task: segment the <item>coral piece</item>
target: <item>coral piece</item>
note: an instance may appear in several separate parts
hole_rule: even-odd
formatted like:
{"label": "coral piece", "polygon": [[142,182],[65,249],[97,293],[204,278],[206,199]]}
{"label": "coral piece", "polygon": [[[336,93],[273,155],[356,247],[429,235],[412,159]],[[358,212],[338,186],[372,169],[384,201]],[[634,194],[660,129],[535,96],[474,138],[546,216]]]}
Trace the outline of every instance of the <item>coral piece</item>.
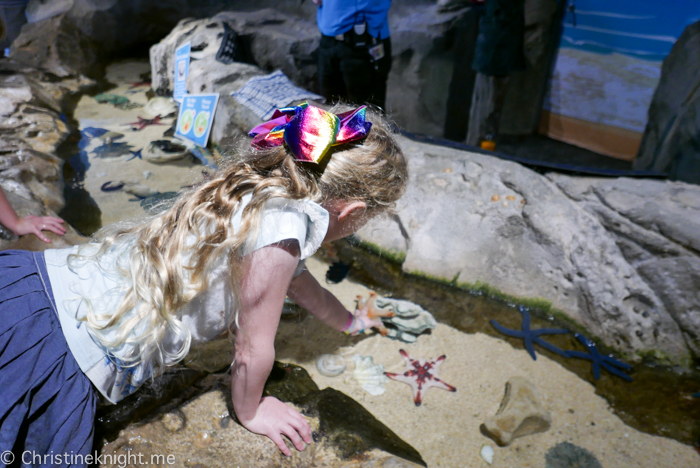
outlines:
{"label": "coral piece", "polygon": [[545,468],[602,468],[601,464],[591,452],[568,442],[562,442],[549,449],[545,455],[545,459],[546,463]]}
{"label": "coral piece", "polygon": [[375,396],[383,394],[385,391],[384,383],[388,382],[388,378],[384,375],[384,366],[380,364],[374,364],[371,356],[366,356],[354,355],[353,360],[355,367],[353,373],[353,377],[365,391]]}
{"label": "coral piece", "polygon": [[454,393],[457,389],[438,378],[437,374],[439,367],[446,358],[445,354],[436,359],[429,360],[415,359],[411,358],[405,350],[401,349],[400,353],[404,359],[406,366],[405,372],[401,374],[391,373],[385,372],[384,374],[391,379],[408,384],[412,387],[415,406],[421,406],[423,395],[429,388],[434,387],[443,389]]}
{"label": "coral piece", "polygon": [[530,315],[524,307],[519,306],[519,310],[523,316],[521,331],[507,329],[494,320],[489,321],[493,327],[500,332],[508,336],[519,338],[523,340],[525,348],[534,361],[536,358],[536,354],[534,348],[534,343],[538,344],[543,347],[563,357],[570,357],[566,352],[540,338],[539,335],[556,334],[564,334],[569,333],[569,330],[561,329],[544,329],[530,330]]}
{"label": "coral piece", "polygon": [[579,333],[575,333],[575,337],[588,349],[588,353],[575,351],[566,351],[567,357],[586,359],[592,361],[592,368],[595,380],[600,379],[601,367],[612,374],[631,382],[633,379],[619,369],[629,370],[633,367],[626,363],[617,360],[609,356],[602,355],[597,349],[595,344]]}
{"label": "coral piece", "polygon": [[496,442],[501,446],[507,446],[516,438],[546,431],[551,427],[551,416],[541,405],[534,385],[523,377],[513,377],[506,384],[505,394],[500,407],[496,415],[488,418],[483,425],[484,431]]}
{"label": "coral piece", "polygon": [[335,354],[324,354],[317,359],[316,364],[317,370],[323,375],[329,377],[335,377],[341,375],[346,369],[347,364],[345,360],[342,356]]}
{"label": "coral piece", "polygon": [[383,310],[388,310],[393,312],[393,316],[388,316],[381,320],[387,325],[388,331],[388,336],[393,339],[397,339],[408,343],[415,342],[420,334],[428,330],[436,329],[437,322],[433,316],[427,311],[418,305],[408,301],[381,297],[377,297],[375,301],[377,308]]}
{"label": "coral piece", "polygon": [[384,330],[380,329],[382,335],[409,343],[416,342],[417,336],[427,330],[435,329],[437,322],[432,315],[421,307],[409,301],[387,298],[379,296],[371,291],[367,300],[358,295],[356,299],[358,308],[368,307],[369,318],[380,319],[385,325]]}

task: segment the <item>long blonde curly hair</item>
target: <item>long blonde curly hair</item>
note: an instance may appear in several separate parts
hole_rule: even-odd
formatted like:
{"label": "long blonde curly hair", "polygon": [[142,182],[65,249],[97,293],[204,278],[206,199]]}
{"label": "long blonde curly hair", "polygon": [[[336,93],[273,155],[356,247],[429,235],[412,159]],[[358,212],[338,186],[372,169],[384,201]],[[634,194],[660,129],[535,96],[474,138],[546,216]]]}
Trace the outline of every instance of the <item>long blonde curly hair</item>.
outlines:
{"label": "long blonde curly hair", "polygon": [[[130,356],[119,356],[119,365],[127,367],[149,362],[161,369],[182,359],[190,351],[191,331],[177,318],[177,311],[208,287],[209,273],[218,262],[225,261],[230,275],[228,279],[235,302],[242,278],[247,241],[257,235],[261,213],[267,201],[274,198],[305,199],[321,204],[333,200],[363,201],[370,215],[390,209],[403,193],[408,177],[407,162],[393,135],[391,128],[380,114],[368,109],[366,117],[373,125],[367,137],[359,141],[333,147],[324,160],[325,166],[314,167],[295,161],[284,146],[263,150],[247,147],[225,164],[209,179],[179,197],[171,208],[149,219],[133,224],[108,227],[97,233],[99,250],[93,255],[75,254],[69,261],[99,260],[109,249],[128,244],[128,263],[119,272],[127,286],[124,298],[114,313],[100,315],[88,304],[85,320],[92,336],[108,351],[129,343],[132,347]],[[243,197],[249,194],[251,198],[243,210],[240,227],[234,232],[231,219],[243,205]],[[174,353],[163,350],[163,339],[178,336],[179,349]],[[228,312],[228,323],[237,323],[238,307]],[[349,106],[339,105],[330,110],[335,113],[351,110]]]}

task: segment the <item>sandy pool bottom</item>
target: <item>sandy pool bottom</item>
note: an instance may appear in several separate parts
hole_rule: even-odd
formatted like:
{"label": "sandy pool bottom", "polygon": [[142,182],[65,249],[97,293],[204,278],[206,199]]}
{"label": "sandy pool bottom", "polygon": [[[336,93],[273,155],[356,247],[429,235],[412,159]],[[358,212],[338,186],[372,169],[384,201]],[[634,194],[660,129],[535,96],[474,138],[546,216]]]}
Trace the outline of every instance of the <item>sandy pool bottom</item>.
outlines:
{"label": "sandy pool bottom", "polygon": [[[557,363],[541,355],[534,362],[526,351],[515,349],[506,342],[481,334],[467,334],[440,323],[431,335],[421,335],[416,343],[406,344],[376,335],[351,345],[339,347],[332,345],[344,340],[313,320],[305,320],[300,331],[281,329],[277,359],[304,366],[320,388],[332,387],[354,398],[404,440],[416,448],[430,467],[488,467],[480,455],[481,446],[488,444],[496,450],[492,467],[545,467],[545,453],[558,443],[568,442],[592,452],[604,467],[620,468],[627,467],[652,468],[667,467],[688,468],[700,466],[700,456],[694,448],[670,439],[643,433],[624,424],[610,409],[606,401],[595,393],[594,387]],[[515,376],[525,377],[536,386],[543,406],[552,415],[552,426],[547,432],[516,439],[509,447],[499,447],[480,432],[480,424],[497,412],[504,395],[506,381]],[[421,406],[415,407],[410,386],[390,380],[383,395],[373,396],[362,389],[352,377],[352,355],[372,356],[376,364],[383,364],[387,372],[402,372],[405,368],[399,349],[404,349],[414,358],[435,358],[444,354],[448,357],[439,369],[439,377],[458,389],[455,393],[434,388],[427,391]],[[348,368],[344,374],[333,378],[325,377],[316,370],[315,361],[319,354],[335,352],[346,357]],[[353,306],[355,296],[369,292],[365,286],[346,280],[337,285],[326,285],[349,308]],[[312,258],[307,263],[309,270],[319,279],[323,278],[327,265]]]}

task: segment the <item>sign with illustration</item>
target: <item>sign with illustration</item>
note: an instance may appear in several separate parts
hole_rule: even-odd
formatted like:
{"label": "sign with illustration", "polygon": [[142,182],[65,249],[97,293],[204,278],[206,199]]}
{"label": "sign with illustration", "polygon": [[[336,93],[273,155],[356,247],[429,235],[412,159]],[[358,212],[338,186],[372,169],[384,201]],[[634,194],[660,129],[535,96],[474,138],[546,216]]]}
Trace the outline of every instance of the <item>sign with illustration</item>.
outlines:
{"label": "sign with illustration", "polygon": [[176,49],[175,54],[175,71],[174,69],[175,77],[174,84],[173,99],[180,102],[182,101],[183,96],[187,94],[186,87],[186,81],[189,70],[191,43],[188,42]]}
{"label": "sign with illustration", "polygon": [[219,96],[218,92],[213,94],[185,95],[181,104],[178,117],[175,135],[176,137],[188,140],[201,147],[206,147],[208,138],[210,133]]}

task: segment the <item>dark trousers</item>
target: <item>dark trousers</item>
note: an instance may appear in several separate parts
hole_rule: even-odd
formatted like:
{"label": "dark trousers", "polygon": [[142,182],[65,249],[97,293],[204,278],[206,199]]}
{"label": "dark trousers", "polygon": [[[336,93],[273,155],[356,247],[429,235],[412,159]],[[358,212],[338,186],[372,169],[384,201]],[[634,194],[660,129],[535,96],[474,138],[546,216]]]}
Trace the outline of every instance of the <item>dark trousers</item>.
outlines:
{"label": "dark trousers", "polygon": [[372,60],[367,47],[355,47],[347,43],[328,36],[322,36],[319,48],[319,81],[322,95],[331,101],[340,98],[356,104],[371,104],[385,109],[387,77],[391,68],[391,45],[390,38],[380,41],[384,46],[384,57],[376,61]]}

